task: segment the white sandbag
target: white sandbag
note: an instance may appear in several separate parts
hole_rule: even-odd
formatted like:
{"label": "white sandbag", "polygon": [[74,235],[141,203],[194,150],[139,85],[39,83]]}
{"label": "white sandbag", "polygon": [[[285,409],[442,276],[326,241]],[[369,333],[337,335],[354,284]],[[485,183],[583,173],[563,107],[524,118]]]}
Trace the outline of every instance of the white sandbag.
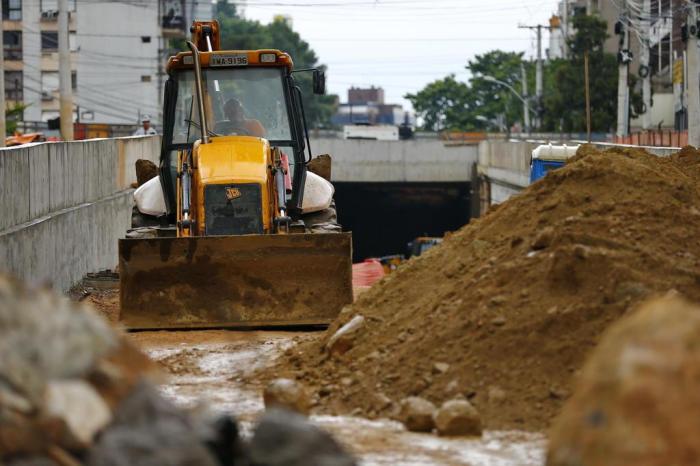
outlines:
{"label": "white sandbag", "polygon": [[155,216],[159,216],[166,213],[166,208],[162,189],[159,177],[158,175],[145,183],[135,190],[134,197],[138,211],[143,214]]}
{"label": "white sandbag", "polygon": [[317,212],[328,208],[331,204],[334,192],[334,188],[332,184],[320,176],[308,171],[307,171],[304,189],[304,193],[302,205],[302,213],[308,213]]}

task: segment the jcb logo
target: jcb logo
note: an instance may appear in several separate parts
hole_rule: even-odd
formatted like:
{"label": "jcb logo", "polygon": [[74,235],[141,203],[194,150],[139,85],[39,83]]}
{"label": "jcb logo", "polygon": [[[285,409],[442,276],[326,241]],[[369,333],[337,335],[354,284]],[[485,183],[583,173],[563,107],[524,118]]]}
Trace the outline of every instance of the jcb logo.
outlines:
{"label": "jcb logo", "polygon": [[226,197],[228,201],[231,201],[240,197],[241,197],[241,193],[239,189],[237,188],[231,187],[227,187],[226,190]]}

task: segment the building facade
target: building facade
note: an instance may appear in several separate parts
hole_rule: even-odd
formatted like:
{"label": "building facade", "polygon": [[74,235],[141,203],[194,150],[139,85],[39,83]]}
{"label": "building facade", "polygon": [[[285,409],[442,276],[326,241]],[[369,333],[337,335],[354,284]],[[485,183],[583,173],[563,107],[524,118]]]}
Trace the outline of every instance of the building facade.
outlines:
{"label": "building facade", "polygon": [[[678,90],[679,72],[675,73],[676,84],[674,84],[674,63],[677,71],[684,58],[685,44],[681,37],[681,29],[686,20],[683,0],[651,0],[649,15],[649,33],[645,34],[642,19],[648,17],[640,14],[641,0],[559,0],[556,14],[550,23],[550,32],[548,58],[567,58],[566,39],[575,33],[571,19],[578,14],[596,14],[606,21],[608,36],[604,45],[605,52],[617,55],[622,48],[620,32],[628,35],[628,49],[632,54],[632,61],[628,64],[630,75],[635,76],[636,90],[641,93],[642,77],[648,73],[651,81],[652,96],[650,108],[638,108],[637,112],[650,112],[650,128],[683,129],[686,120],[683,100],[684,92]],[[640,66],[640,58],[643,47],[647,48],[650,55],[648,69]],[[638,117],[630,121],[630,130],[639,130],[642,126],[642,117]],[[615,27],[618,22],[622,25],[622,29]],[[680,81],[685,81],[680,72]]]}
{"label": "building facade", "polygon": [[384,100],[384,90],[380,87],[372,87],[368,88],[359,88],[351,87],[348,91],[348,99],[347,103],[339,103],[337,112],[332,119],[333,125],[364,124],[376,125],[374,124],[399,125],[404,124],[413,125],[414,121],[401,105],[397,104],[387,104]]}
{"label": "building facade", "polygon": [[[209,19],[214,15],[212,2],[191,0],[130,0],[106,2],[102,0],[68,0],[70,13],[69,30],[75,121],[82,123],[101,123],[111,125],[138,124],[143,115],[149,115],[156,125],[161,124],[162,92],[166,77],[164,72],[165,60],[172,51],[169,47],[170,39],[185,38],[192,18]],[[59,116],[58,41],[57,23],[58,13],[58,0],[2,0],[6,98],[9,104],[20,103],[25,105],[23,120],[29,125],[54,119]]]}

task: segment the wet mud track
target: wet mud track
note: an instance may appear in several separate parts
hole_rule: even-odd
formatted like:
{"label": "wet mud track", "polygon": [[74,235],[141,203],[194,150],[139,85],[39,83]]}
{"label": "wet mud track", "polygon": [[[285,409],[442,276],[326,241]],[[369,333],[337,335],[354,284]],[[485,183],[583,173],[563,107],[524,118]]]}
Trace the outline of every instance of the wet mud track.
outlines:
{"label": "wet mud track", "polygon": [[[144,332],[132,333],[128,336],[153,359],[163,367],[166,377],[162,386],[163,393],[181,406],[194,406],[203,402],[211,409],[232,414],[242,423],[243,431],[247,431],[264,408],[261,395],[263,386],[249,375],[257,369],[266,366],[287,348],[314,335],[308,332],[249,331],[218,331]],[[314,415],[311,420],[330,432],[360,459],[362,465],[416,465],[429,464],[489,466],[526,466],[543,464],[544,435],[514,431],[486,431],[482,439],[443,438],[428,434],[408,433],[400,423],[389,420],[370,421],[361,417]]]}

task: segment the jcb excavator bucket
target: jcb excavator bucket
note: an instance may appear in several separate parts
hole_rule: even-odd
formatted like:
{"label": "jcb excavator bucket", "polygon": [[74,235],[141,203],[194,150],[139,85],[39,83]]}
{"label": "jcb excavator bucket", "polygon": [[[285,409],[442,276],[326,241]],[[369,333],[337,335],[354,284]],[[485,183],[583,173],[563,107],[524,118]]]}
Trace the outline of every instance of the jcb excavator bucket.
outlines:
{"label": "jcb excavator bucket", "polygon": [[227,327],[329,324],[344,306],[352,301],[351,234],[311,234],[216,236],[181,238],[122,239],[119,243],[120,303],[120,319],[129,329],[209,328]]}

